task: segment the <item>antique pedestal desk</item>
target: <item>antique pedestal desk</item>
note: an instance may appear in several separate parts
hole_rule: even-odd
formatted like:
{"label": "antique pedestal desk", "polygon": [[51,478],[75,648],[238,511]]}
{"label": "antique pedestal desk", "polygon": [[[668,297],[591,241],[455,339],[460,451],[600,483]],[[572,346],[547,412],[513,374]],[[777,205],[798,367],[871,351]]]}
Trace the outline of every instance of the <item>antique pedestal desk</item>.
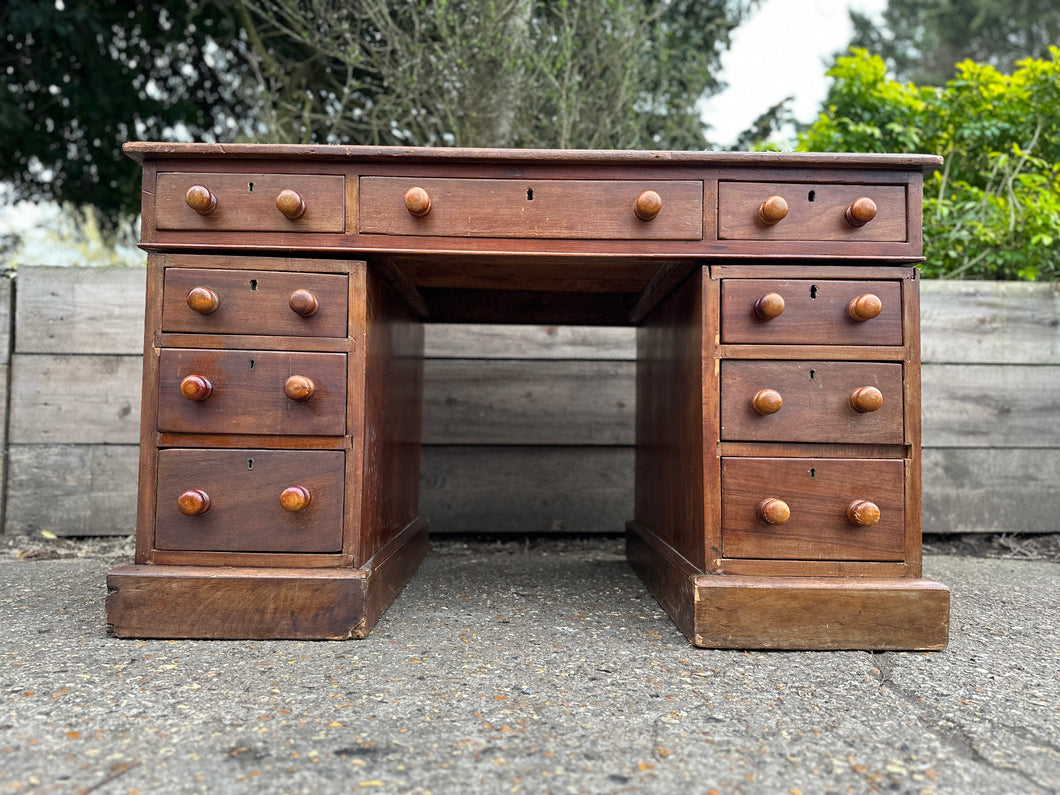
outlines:
{"label": "antique pedestal desk", "polygon": [[125,151],[143,164],[143,247],[149,251],[136,561],[109,574],[108,627],[117,636],[184,638],[363,638],[414,572],[427,550],[427,524],[418,511],[424,322],[637,325],[636,512],[626,528],[629,564],[695,645],[721,648],[940,649],[948,642],[949,593],[945,586],[922,578],[918,280],[923,175],[940,161],[924,156],[468,150],[133,143]]}

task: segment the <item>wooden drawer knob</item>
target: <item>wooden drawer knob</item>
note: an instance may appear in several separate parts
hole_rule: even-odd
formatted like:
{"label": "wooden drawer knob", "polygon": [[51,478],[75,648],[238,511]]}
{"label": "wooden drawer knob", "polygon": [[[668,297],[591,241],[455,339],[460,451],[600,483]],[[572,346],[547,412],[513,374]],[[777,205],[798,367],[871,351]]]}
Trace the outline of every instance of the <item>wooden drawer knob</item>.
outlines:
{"label": "wooden drawer knob", "polygon": [[877,207],[874,201],[867,197],[861,197],[854,200],[847,208],[845,212],[845,218],[848,224],[853,227],[859,227],[863,226],[874,219],[877,213]]}
{"label": "wooden drawer knob", "polygon": [[873,412],[881,408],[883,401],[883,396],[878,388],[871,386],[866,386],[853,390],[849,397],[849,401],[852,408],[859,413],[864,413]]}
{"label": "wooden drawer knob", "polygon": [[209,510],[211,503],[209,495],[205,492],[199,489],[191,489],[183,492],[178,498],[177,503],[178,510],[183,514],[189,516],[193,516],[202,514]]}
{"label": "wooden drawer knob", "polygon": [[316,296],[308,290],[298,289],[291,294],[289,301],[289,305],[292,310],[301,317],[306,318],[313,316],[319,310],[319,302]]}
{"label": "wooden drawer knob", "polygon": [[786,523],[790,517],[790,510],[788,506],[784,501],[774,498],[770,498],[761,502],[758,507],[758,511],[760,519],[768,524],[777,525]]}
{"label": "wooden drawer knob", "polygon": [[773,389],[764,389],[757,392],[752,399],[752,406],[755,412],[760,415],[765,416],[777,413],[782,408],[783,402],[782,397],[780,393]]}
{"label": "wooden drawer knob", "polygon": [[313,382],[310,378],[299,375],[293,375],[286,379],[284,386],[284,392],[287,397],[294,401],[303,402],[308,400],[315,394],[315,386]]}
{"label": "wooden drawer knob", "polygon": [[276,206],[280,213],[290,220],[295,220],[301,217],[306,211],[306,203],[296,191],[289,189],[285,189],[278,194],[276,200]]}
{"label": "wooden drawer knob", "polygon": [[780,196],[774,195],[765,199],[758,208],[756,215],[758,222],[764,225],[774,225],[784,219],[788,212],[788,203]]}
{"label": "wooden drawer knob", "polygon": [[760,319],[766,321],[771,320],[781,315],[785,308],[785,300],[779,293],[771,292],[760,297],[754,304],[754,313]]}
{"label": "wooden drawer knob", "polygon": [[204,376],[192,374],[183,378],[180,384],[180,391],[183,397],[191,401],[200,402],[204,401],[211,397],[213,389],[211,382]]}
{"label": "wooden drawer knob", "polygon": [[662,200],[658,193],[652,190],[648,190],[641,193],[637,198],[635,202],[634,209],[635,214],[641,221],[651,221],[658,215],[662,207]]}
{"label": "wooden drawer knob", "polygon": [[206,315],[213,313],[219,306],[219,297],[216,292],[208,288],[199,286],[193,288],[189,292],[187,298],[187,305],[193,310],[199,313]]}
{"label": "wooden drawer knob", "polygon": [[214,211],[217,205],[217,198],[209,189],[201,185],[194,185],[186,192],[186,204],[200,215],[208,215]]}
{"label": "wooden drawer knob", "polygon": [[404,194],[404,203],[409,213],[416,217],[425,217],[431,211],[431,200],[427,191],[419,187],[412,187]]}
{"label": "wooden drawer knob", "polygon": [[880,510],[878,506],[872,502],[865,500],[856,500],[847,507],[847,517],[851,524],[860,527],[867,527],[875,525],[880,521]]}
{"label": "wooden drawer knob", "polygon": [[279,498],[280,504],[283,509],[290,512],[296,512],[302,510],[308,506],[311,500],[311,493],[307,487],[300,485],[295,485],[287,488],[282,491]]}
{"label": "wooden drawer knob", "polygon": [[874,294],[870,293],[866,293],[851,300],[848,306],[848,314],[855,322],[864,322],[876,318],[882,311],[882,302],[880,298]]}

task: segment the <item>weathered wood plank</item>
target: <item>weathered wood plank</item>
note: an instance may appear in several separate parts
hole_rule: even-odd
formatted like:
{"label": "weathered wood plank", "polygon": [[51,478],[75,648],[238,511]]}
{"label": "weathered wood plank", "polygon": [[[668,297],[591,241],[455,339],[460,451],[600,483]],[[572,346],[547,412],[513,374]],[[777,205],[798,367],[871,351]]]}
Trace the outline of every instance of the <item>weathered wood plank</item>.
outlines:
{"label": "weathered wood plank", "polygon": [[73,268],[36,266],[20,268],[17,275],[16,306],[16,353],[142,354],[144,333],[145,270],[121,268]]}
{"label": "weathered wood plank", "polygon": [[32,533],[47,530],[61,536],[129,535],[134,531],[138,469],[138,447],[134,445],[34,445],[9,446],[8,495],[6,533]]}
{"label": "weathered wood plank", "polygon": [[631,327],[538,326],[516,325],[428,324],[425,329],[425,354],[427,358],[464,359],[544,359],[634,361],[636,357],[636,329]]}
{"label": "weathered wood plank", "polygon": [[928,447],[1048,448],[1060,446],[1060,366],[928,365],[922,371],[923,446]]}
{"label": "weathered wood plank", "polygon": [[13,313],[12,299],[13,293],[13,287],[12,280],[5,276],[0,276],[0,364],[7,365],[10,361],[11,336],[13,329],[12,323]]}
{"label": "weathered wood plank", "polygon": [[925,533],[1060,533],[1060,449],[985,449],[941,448],[924,451],[923,482],[923,528]]}
{"label": "weathered wood plank", "polygon": [[420,505],[422,514],[428,518],[432,533],[620,532],[633,514],[633,449],[627,448],[427,447],[423,449]]}
{"label": "weathered wood plank", "polygon": [[428,444],[604,445],[631,445],[634,441],[635,364],[628,362],[540,362],[433,360],[425,362],[424,414],[423,439]]}
{"label": "weathered wood plank", "polygon": [[973,282],[924,280],[921,284],[922,358],[925,363],[1060,364],[1060,283],[998,282]]}
{"label": "weathered wood plank", "polygon": [[23,355],[15,354],[12,364],[10,412],[10,443],[15,444],[49,443],[110,444],[138,443],[139,433],[142,356]]}

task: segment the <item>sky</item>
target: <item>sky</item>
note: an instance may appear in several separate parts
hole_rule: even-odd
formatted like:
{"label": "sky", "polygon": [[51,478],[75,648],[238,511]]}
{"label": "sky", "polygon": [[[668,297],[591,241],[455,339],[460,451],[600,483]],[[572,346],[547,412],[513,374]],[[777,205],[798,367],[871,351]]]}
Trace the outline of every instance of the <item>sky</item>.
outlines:
{"label": "sky", "polygon": [[799,122],[812,122],[827,91],[828,79],[825,74],[835,52],[845,49],[852,35],[848,7],[875,16],[886,8],[887,0],[765,0],[756,12],[734,32],[731,48],[722,57],[723,79],[729,86],[724,92],[704,102],[704,118],[711,126],[710,141],[729,146],[761,113],[788,96],[796,97],[791,107]]}

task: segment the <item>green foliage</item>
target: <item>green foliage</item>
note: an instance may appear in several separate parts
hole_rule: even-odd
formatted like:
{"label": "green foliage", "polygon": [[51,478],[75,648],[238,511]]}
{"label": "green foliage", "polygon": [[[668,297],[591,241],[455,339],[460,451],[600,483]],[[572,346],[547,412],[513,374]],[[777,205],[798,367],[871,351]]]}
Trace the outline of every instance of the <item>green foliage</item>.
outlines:
{"label": "green foliage", "polygon": [[1060,5],[1054,0],[889,0],[883,13],[882,24],[866,15],[851,11],[850,15],[855,31],[851,46],[868,50],[884,58],[890,72],[902,80],[911,80],[920,84],[940,86],[956,75],[955,64],[968,60],[991,65],[1004,71],[1011,71],[1019,60],[1029,57],[1047,58],[1049,46],[1060,41]]}
{"label": "green foliage", "polygon": [[43,0],[11,0],[0,5],[0,179],[12,183],[18,197],[36,200],[51,199],[98,207],[102,222],[112,229],[121,211],[133,211],[139,204],[139,168],[121,154],[121,143],[142,137],[214,139],[233,136],[231,119],[243,118],[238,81],[233,78],[240,33],[231,16],[214,0],[147,2],[90,2]]}
{"label": "green foliage", "polygon": [[257,64],[269,139],[278,141],[389,145],[587,148],[703,148],[707,144],[698,103],[705,94],[718,90],[719,56],[728,45],[730,32],[759,0],[416,0],[400,3],[384,0],[237,0],[237,7]]}
{"label": "green foliage", "polygon": [[1024,59],[1010,76],[990,66],[967,61],[958,64],[956,76],[939,89],[888,80],[883,59],[858,49],[839,59],[828,73],[833,79],[823,114],[798,138],[801,151],[920,152],[943,155],[944,167],[925,181],[924,223],[925,261],[922,271],[928,276],[995,279],[1060,280],[1060,113],[1060,49],[1052,47],[1048,59]]}

